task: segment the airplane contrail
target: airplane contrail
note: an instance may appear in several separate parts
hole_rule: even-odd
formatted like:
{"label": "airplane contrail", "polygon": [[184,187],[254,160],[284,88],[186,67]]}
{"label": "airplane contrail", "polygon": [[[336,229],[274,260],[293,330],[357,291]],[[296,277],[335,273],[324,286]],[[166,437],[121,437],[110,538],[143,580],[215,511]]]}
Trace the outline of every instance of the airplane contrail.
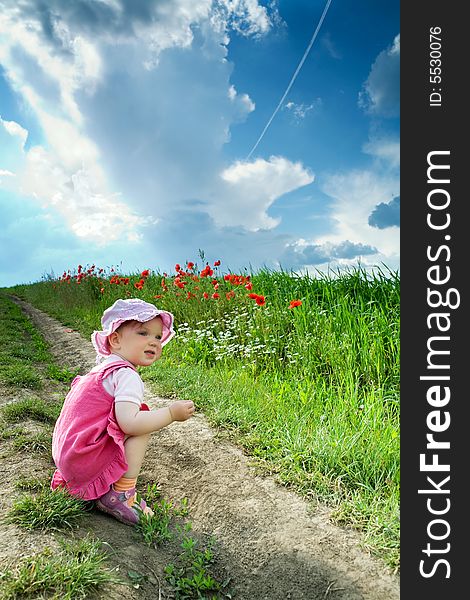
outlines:
{"label": "airplane contrail", "polygon": [[332,0],[328,0],[321,16],[319,22],[299,64],[296,69],[291,79],[287,88],[277,106],[263,130],[261,134],[246,158],[247,161],[251,156],[261,141],[285,99],[297,77],[306,59],[315,40],[330,6]]}

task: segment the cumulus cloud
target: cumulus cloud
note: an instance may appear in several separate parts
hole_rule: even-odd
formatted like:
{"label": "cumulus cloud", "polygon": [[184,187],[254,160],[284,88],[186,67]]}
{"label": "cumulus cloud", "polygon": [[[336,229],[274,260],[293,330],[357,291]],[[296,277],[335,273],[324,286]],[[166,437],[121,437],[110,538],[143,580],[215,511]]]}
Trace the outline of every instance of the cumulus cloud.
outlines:
{"label": "cumulus cloud", "polygon": [[216,191],[218,195],[208,206],[208,211],[218,226],[228,226],[239,225],[250,231],[256,231],[260,229],[272,229],[278,225],[280,219],[274,219],[268,215],[267,211],[276,199],[293,190],[312,183],[314,179],[314,175],[299,162],[294,163],[282,157],[272,156],[267,160],[260,158],[254,161],[246,162],[238,161],[221,172],[220,176],[221,182]]}
{"label": "cumulus cloud", "polygon": [[301,239],[287,245],[281,260],[282,264],[288,268],[296,269],[327,264],[349,264],[352,262],[358,262],[363,256],[374,255],[378,252],[377,248],[366,244],[358,243],[354,243],[349,240],[345,240],[339,243],[326,242],[319,244]]}
{"label": "cumulus cloud", "polygon": [[398,176],[391,174],[382,174],[367,170],[355,170],[347,173],[332,175],[326,178],[323,185],[323,191],[332,198],[332,217],[337,223],[334,235],[323,241],[333,241],[337,242],[347,239],[357,242],[366,242],[379,248],[397,251],[399,240],[396,232],[390,232],[387,236],[384,231],[379,234],[376,229],[371,227],[368,222],[369,216],[377,204],[377,198],[387,200],[397,195],[399,184]]}
{"label": "cumulus cloud", "polygon": [[[282,190],[290,190],[292,185],[280,165],[274,166],[276,185],[258,197],[255,181],[225,182],[219,175],[224,168],[220,150],[230,139],[230,126],[244,120],[255,107],[247,93],[237,91],[230,81],[232,66],[226,59],[230,31],[253,36],[265,34],[272,27],[268,11],[255,0],[201,0],[117,1],[89,0],[40,2],[26,0],[20,4],[6,1],[0,19],[0,57],[8,83],[29,105],[41,126],[45,144],[27,150],[16,148],[22,166],[19,193],[28,194],[40,201],[42,206],[54,206],[63,216],[69,228],[78,235],[105,243],[121,235],[130,240],[140,238],[141,228],[157,221],[174,209],[188,205],[188,200],[198,198],[218,223],[262,228],[275,226],[275,222],[266,215],[266,210]],[[251,196],[252,219],[233,207],[238,203],[237,191]],[[84,216],[83,207],[87,207],[88,220]]]}
{"label": "cumulus cloud", "polygon": [[[43,208],[50,207],[62,216],[67,227],[79,237],[91,239],[100,245],[116,239],[135,240],[140,238],[139,228],[156,221],[149,217],[142,217],[132,212],[129,207],[112,194],[103,192],[107,187],[104,174],[94,161],[95,153],[89,145],[81,146],[79,138],[69,156],[62,157],[60,153],[65,150],[66,140],[51,140],[57,147],[57,152],[47,150],[40,146],[34,146],[25,151],[24,145],[28,132],[14,122],[0,120],[0,140],[9,142],[6,153],[0,157],[0,164],[3,174],[17,175],[14,179],[6,183],[0,179],[0,186],[5,187],[19,196],[26,196],[38,200]],[[14,161],[15,172],[3,169],[7,160]],[[91,152],[91,160],[87,160],[86,152]]]}
{"label": "cumulus cloud", "polygon": [[368,113],[375,116],[386,117],[395,117],[399,115],[400,87],[400,35],[398,34],[395,38],[391,46],[381,52],[377,57],[371,68],[369,75],[359,95],[359,105]]}
{"label": "cumulus cloud", "polygon": [[390,227],[398,227],[400,224],[400,198],[398,195],[388,203],[381,203],[376,206],[369,217],[368,222],[370,226],[379,228],[380,229],[384,229]]}

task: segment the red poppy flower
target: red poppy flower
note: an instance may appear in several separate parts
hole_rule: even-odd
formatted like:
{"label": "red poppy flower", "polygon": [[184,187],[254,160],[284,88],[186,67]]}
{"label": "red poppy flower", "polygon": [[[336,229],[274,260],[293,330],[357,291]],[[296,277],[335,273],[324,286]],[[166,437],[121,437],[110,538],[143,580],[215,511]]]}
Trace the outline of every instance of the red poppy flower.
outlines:
{"label": "red poppy flower", "polygon": [[187,262],[187,269],[192,270],[194,267],[194,263],[192,262]]}
{"label": "red poppy flower", "polygon": [[209,298],[209,294],[206,292],[204,292],[203,295],[204,298],[207,299]]}
{"label": "red poppy flower", "polygon": [[229,300],[233,298],[234,296],[235,298],[235,293],[232,289],[231,291],[226,293],[226,298]]}
{"label": "red poppy flower", "polygon": [[200,276],[203,277],[211,276],[213,275],[213,271],[208,264],[207,266],[200,272]]}
{"label": "red poppy flower", "polygon": [[150,272],[150,271],[151,270],[148,269],[144,270],[141,274],[141,276],[145,278],[149,276]]}
{"label": "red poppy flower", "polygon": [[302,301],[297,299],[298,300],[291,300],[288,308],[291,309],[295,307],[301,306],[302,305]]}
{"label": "red poppy flower", "polygon": [[256,300],[258,297],[258,295],[254,293],[250,293],[249,295],[248,293],[248,297],[251,299],[252,299]]}
{"label": "red poppy flower", "polygon": [[218,299],[220,298],[220,294],[216,292],[215,291],[212,295],[213,300],[214,299]]}
{"label": "red poppy flower", "polygon": [[256,298],[256,304],[260,306],[266,305],[265,304],[266,302],[265,297],[261,295]]}
{"label": "red poppy flower", "polygon": [[154,295],[154,298],[158,299],[163,297],[162,296],[161,294],[160,294],[156,294],[158,295]]}
{"label": "red poppy flower", "polygon": [[253,284],[251,282],[247,282],[249,283],[246,283],[244,287],[249,291],[251,291],[253,287]]}
{"label": "red poppy flower", "polygon": [[214,263],[214,265],[215,267],[220,266],[221,262],[220,260],[216,260]]}

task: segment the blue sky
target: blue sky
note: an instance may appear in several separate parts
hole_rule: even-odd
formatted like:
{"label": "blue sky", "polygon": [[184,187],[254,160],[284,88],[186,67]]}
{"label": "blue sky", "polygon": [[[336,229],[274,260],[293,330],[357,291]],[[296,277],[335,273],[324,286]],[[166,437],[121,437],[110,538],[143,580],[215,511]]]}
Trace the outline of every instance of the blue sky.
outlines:
{"label": "blue sky", "polygon": [[223,271],[262,266],[315,272],[357,265],[399,267],[399,63],[400,59],[399,2],[332,0],[313,44],[287,96],[263,135],[316,29],[327,2],[314,0],[80,0],[22,1],[0,0],[0,285],[7,286],[92,263],[101,267],[120,266],[123,272],[172,269],[174,264],[197,259],[201,248],[210,262],[220,258]]}

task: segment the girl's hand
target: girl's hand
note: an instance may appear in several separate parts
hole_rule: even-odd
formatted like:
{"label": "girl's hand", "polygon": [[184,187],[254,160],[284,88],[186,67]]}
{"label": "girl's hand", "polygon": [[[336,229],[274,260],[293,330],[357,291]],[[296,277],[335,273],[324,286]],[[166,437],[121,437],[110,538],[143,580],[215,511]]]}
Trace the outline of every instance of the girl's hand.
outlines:
{"label": "girl's hand", "polygon": [[195,407],[193,401],[186,401],[180,400],[173,403],[169,406],[170,413],[174,421],[184,421],[188,419],[193,415],[195,411]]}

